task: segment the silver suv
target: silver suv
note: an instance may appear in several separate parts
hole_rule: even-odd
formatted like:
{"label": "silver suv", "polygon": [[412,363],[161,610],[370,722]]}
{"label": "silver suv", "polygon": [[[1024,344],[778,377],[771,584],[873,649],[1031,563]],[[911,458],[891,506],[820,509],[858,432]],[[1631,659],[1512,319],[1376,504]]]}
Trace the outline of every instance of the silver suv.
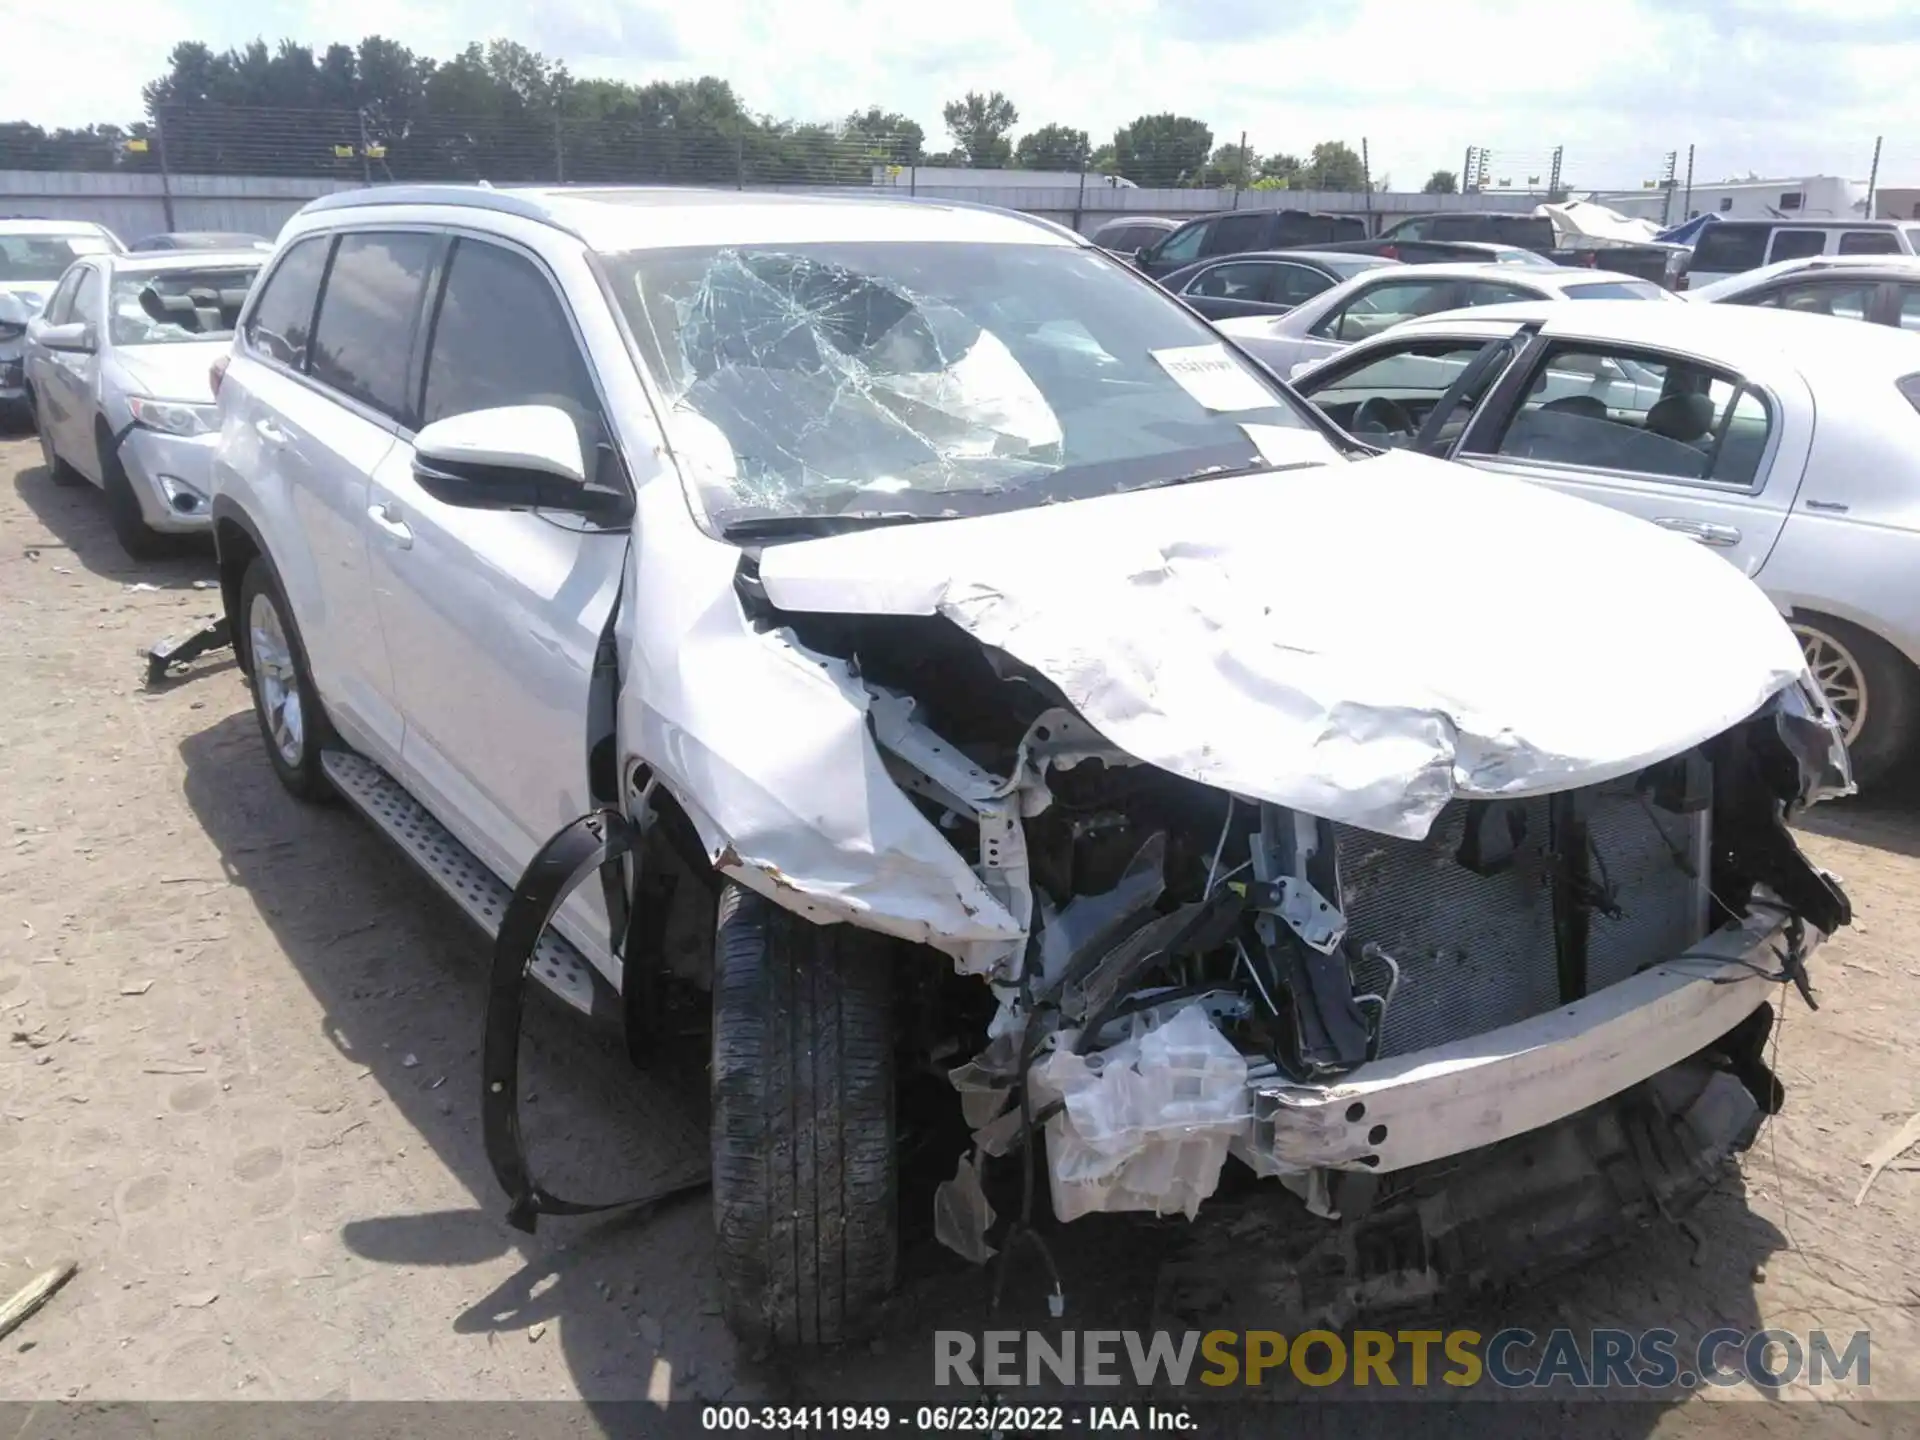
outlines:
{"label": "silver suv", "polygon": [[1686,1165],[1649,1191],[1672,1207],[1779,1102],[1762,1057],[1774,997],[1849,913],[1845,895],[1798,853],[1783,819],[1849,783],[1834,721],[1775,607],[1734,568],[1641,521],[1514,481],[1355,443],[1156,287],[1058,227],[998,210],[928,202],[669,191],[392,189],[327,197],[296,216],[248,303],[221,384],[213,512],[224,594],[272,766],[296,797],[344,794],[496,937],[479,1107],[514,1224],[578,1210],[532,1180],[514,1112],[522,982],[621,1020],[637,1053],[654,1054],[666,996],[687,985],[711,994],[712,1193],[727,1316],[742,1334],[784,1342],[836,1341],[872,1323],[896,1273],[901,1083],[946,1071],[974,1145],[932,1197],[938,1237],[975,1260],[1035,1233],[1025,1212],[993,1236],[981,1170],[1039,1164],[1058,1219],[1117,1209],[1195,1215],[1232,1161],[1308,1197],[1300,1222],[1334,1237],[1365,1214],[1349,1186],[1393,1173],[1401,1196],[1534,1159],[1528,1147],[1628,1103],[1662,1119]]}

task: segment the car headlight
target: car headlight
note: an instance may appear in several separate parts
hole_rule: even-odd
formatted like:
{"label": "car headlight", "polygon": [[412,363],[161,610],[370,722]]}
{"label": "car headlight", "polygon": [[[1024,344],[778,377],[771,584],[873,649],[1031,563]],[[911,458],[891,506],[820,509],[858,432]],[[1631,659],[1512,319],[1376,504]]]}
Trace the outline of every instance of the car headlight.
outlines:
{"label": "car headlight", "polygon": [[136,423],[146,428],[179,436],[193,436],[208,433],[218,428],[218,410],[216,406],[193,404],[139,397],[129,397],[129,405]]}

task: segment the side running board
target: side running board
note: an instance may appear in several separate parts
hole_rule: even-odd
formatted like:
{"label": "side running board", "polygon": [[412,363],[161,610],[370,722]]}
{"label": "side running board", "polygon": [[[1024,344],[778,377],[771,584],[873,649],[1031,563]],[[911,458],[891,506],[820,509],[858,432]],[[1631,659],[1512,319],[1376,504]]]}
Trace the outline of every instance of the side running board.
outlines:
{"label": "side running board", "polygon": [[[433,879],[490,939],[498,938],[512,891],[377,763],[351,752],[331,749],[322,752],[321,765],[336,789]],[[598,981],[590,963],[559,934],[548,928],[539,939],[527,974],[582,1015],[594,1016]]]}

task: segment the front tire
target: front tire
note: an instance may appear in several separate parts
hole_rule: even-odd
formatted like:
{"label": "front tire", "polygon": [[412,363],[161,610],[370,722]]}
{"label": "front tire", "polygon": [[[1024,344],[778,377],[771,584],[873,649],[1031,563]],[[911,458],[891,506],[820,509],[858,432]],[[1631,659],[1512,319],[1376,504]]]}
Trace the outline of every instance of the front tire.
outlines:
{"label": "front tire", "polygon": [[1847,730],[1847,744],[1855,780],[1863,791],[1882,782],[1911,755],[1920,718],[1920,672],[1888,643],[1856,625],[1826,616],[1805,615],[1790,622],[1809,666]]}
{"label": "front tire", "polygon": [[102,430],[99,447],[102,480],[114,532],[122,548],[130,558],[143,561],[157,558],[166,551],[166,538],[148,526],[129,477],[113,446],[111,437]]}
{"label": "front tire", "polygon": [[716,1238],[726,1317],[737,1335],[753,1344],[829,1345],[856,1337],[873,1323],[894,1282],[898,1248],[891,947],[885,939],[847,924],[817,926],[734,884],[719,901],[713,994],[711,1145]]}
{"label": "front tire", "polygon": [[325,801],[333,793],[320,762],[320,753],[333,736],[313,686],[304,646],[278,581],[264,557],[255,556],[243,575],[237,620],[242,633],[235,636],[236,645],[243,645],[255,710],[270,762],[285,789],[307,803]]}

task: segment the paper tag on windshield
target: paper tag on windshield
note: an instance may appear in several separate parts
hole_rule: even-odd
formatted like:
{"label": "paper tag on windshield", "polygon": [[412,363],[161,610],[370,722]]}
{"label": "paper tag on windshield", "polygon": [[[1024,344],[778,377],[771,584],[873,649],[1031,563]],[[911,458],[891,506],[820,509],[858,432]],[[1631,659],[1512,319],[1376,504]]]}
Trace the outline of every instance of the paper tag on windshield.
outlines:
{"label": "paper tag on windshield", "polygon": [[1241,422],[1240,427],[1257,449],[1263,461],[1271,465],[1284,465],[1328,460],[1332,451],[1326,440],[1315,430]]}
{"label": "paper tag on windshield", "polygon": [[1259,382],[1222,344],[1203,345],[1156,350],[1150,354],[1183,389],[1209,411],[1226,412],[1270,407],[1280,403],[1274,394]]}

